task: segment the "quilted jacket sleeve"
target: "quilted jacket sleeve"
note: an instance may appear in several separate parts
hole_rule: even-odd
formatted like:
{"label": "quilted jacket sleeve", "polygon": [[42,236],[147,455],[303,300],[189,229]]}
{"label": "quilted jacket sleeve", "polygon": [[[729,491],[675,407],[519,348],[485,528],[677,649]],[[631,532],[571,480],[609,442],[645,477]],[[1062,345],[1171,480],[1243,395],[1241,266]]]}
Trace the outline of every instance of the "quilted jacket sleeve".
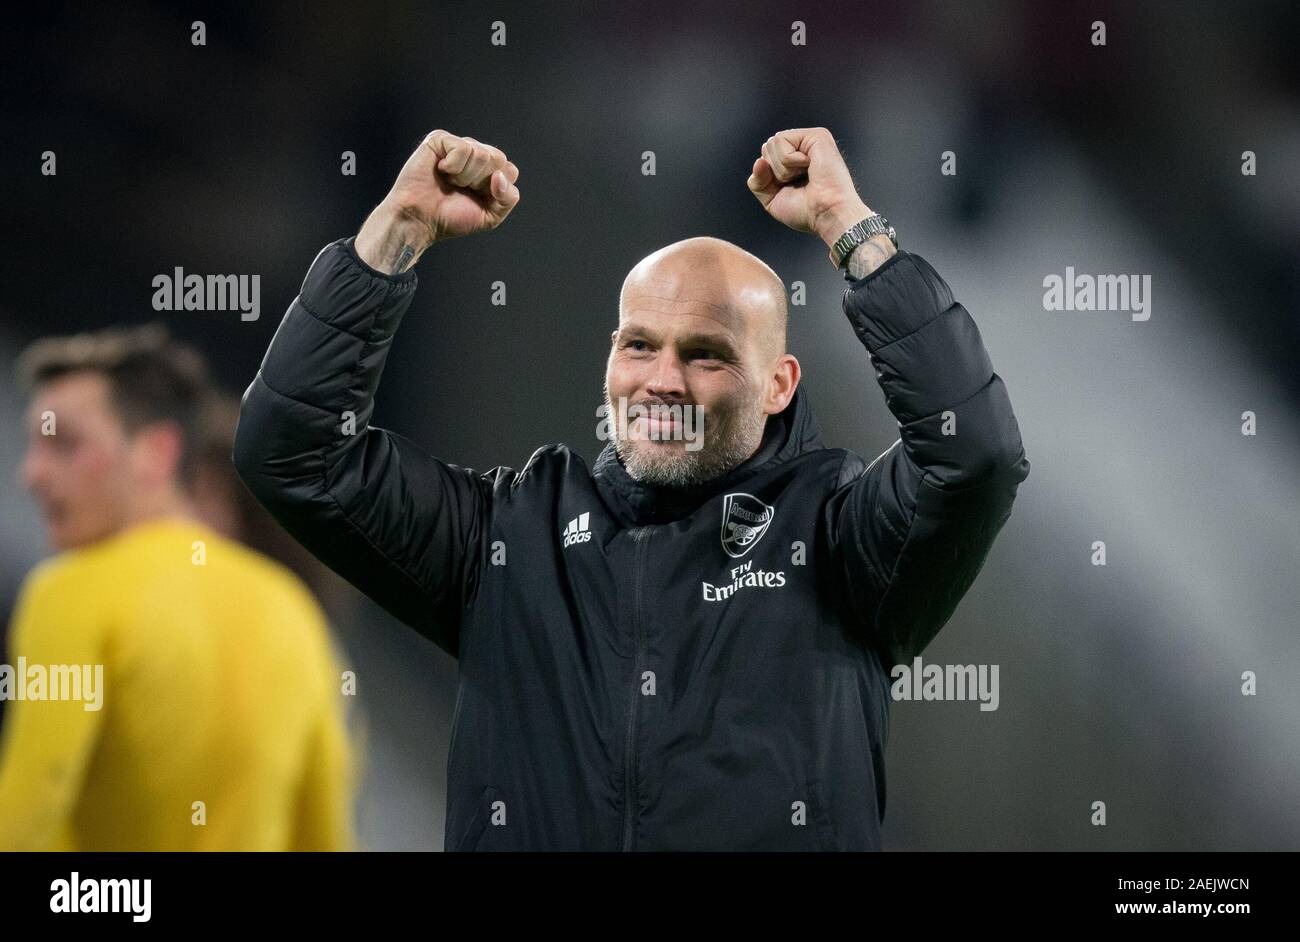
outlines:
{"label": "quilted jacket sleeve", "polygon": [[993,369],[976,324],[935,270],[922,257],[901,250],[867,277],[850,282],[843,299],[845,314],[868,352],[887,403],[900,427],[900,439],[867,466],[857,455],[846,457],[835,492],[826,507],[826,525],[836,577],[868,640],[880,648],[890,666],[918,655],[942,628],[977,575],[1029,469],[1006,387]]}
{"label": "quilted jacket sleeve", "polygon": [[370,425],[376,394],[391,343],[416,288],[414,271],[392,276],[375,271],[357,257],[350,238],[329,244],[319,253],[275,335],[258,372],[243,396],[234,450],[235,469],[258,500],[306,548],[397,617],[453,655],[458,654],[460,617],[473,588],[481,560],[491,484],[484,475],[433,458],[404,437]]}

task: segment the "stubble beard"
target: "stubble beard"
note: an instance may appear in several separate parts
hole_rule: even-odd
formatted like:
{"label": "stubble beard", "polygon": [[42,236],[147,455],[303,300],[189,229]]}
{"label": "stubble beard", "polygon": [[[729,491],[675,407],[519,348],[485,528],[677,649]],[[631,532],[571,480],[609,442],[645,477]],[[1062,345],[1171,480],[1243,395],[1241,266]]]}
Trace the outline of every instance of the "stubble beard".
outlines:
{"label": "stubble beard", "polygon": [[[754,389],[746,387],[733,398],[722,401],[704,415],[701,447],[693,451],[685,449],[686,442],[680,439],[662,440],[643,439],[625,440],[615,422],[611,423],[611,435],[616,452],[629,476],[641,483],[670,488],[689,488],[703,484],[736,468],[753,454],[761,442],[767,417],[762,408],[761,400]],[[607,387],[605,393],[606,415],[615,414]]]}

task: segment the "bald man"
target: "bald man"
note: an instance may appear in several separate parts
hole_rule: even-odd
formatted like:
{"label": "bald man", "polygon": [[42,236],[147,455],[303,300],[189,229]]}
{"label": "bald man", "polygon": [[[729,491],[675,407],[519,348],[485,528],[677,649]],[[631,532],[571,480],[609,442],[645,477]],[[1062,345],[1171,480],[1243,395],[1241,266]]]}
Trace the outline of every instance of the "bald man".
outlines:
{"label": "bald man", "polygon": [[918,655],[945,623],[978,572],[1029,468],[1009,400],[972,320],[928,262],[897,247],[893,228],[860,199],[831,133],[815,128],[784,130],[764,142],[746,184],[770,217],[822,239],[847,282],[842,305],[899,423],[900,438],[869,464],[848,450],[824,447],[786,337],[786,287],[768,265],[733,244],[705,236],[672,243],[637,263],[623,283],[605,376],[604,448],[592,467],[566,445],[543,446],[521,467],[479,472],[434,458],[407,439],[369,424],[385,359],[417,284],[412,265],[436,242],[497,228],[519,203],[518,169],[498,148],[441,130],[428,134],[355,238],[339,240],[320,251],[245,395],[235,449],[235,465],[254,494],[306,548],[459,661],[460,679],[449,760],[445,848],[453,850],[879,850],[891,668]]}
{"label": "bald man", "polygon": [[[636,421],[615,423],[613,430],[634,425],[634,434],[615,434],[617,455],[634,480],[674,488],[700,484],[735,468],[754,454],[768,416],[785,410],[799,381],[799,363],[785,347],[787,311],[784,285],[764,262],[730,243],[710,237],[696,237],[672,244],[643,259],[627,276],[620,297],[620,322],[613,339],[606,381],[605,415],[621,417],[624,410]],[[672,363],[650,353],[665,346],[683,352],[694,370],[663,368]],[[689,449],[684,429],[702,430],[707,415],[707,432],[696,449]],[[625,404],[631,399],[642,409],[634,416]]]}

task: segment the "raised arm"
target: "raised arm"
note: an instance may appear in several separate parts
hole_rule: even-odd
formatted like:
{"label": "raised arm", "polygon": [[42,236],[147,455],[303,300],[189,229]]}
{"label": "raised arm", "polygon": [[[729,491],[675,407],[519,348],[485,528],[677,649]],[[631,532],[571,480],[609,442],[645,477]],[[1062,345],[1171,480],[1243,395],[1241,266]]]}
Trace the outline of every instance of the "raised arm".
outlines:
{"label": "raised arm", "polygon": [[495,148],[437,130],[428,135],[405,164],[390,192],[369,217],[356,238],[337,241],[321,250],[283,320],[242,403],[234,451],[235,468],[255,496],[301,544],[377,602],[453,655],[459,651],[459,614],[472,589],[485,530],[491,482],[486,477],[434,458],[403,437],[369,424],[390,345],[417,286],[412,264],[436,241],[496,228],[518,202],[517,169]]}
{"label": "raised arm", "polygon": [[841,470],[840,486],[826,507],[826,529],[848,601],[854,606],[868,635],[895,664],[918,655],[947,621],[977,575],[1029,469],[1006,388],[993,369],[974,322],[934,269],[919,256],[901,251],[845,290],[844,311],[868,352],[887,403],[899,424],[901,438],[867,467],[850,459]]}
{"label": "raised arm", "polygon": [[[858,338],[867,349],[888,406],[900,425],[900,439],[868,466],[850,457],[841,468],[836,490],[825,510],[825,534],[846,603],[853,609],[868,641],[877,646],[892,665],[918,655],[946,622],[977,575],[1029,469],[1006,388],[993,369],[975,323],[935,270],[921,256],[896,250],[889,238],[878,234],[857,247],[847,258],[844,309]],[[835,141],[825,128],[787,130],[769,139],[755,163],[748,185],[770,214],[796,230],[817,234],[828,246],[872,212],[856,192]]]}

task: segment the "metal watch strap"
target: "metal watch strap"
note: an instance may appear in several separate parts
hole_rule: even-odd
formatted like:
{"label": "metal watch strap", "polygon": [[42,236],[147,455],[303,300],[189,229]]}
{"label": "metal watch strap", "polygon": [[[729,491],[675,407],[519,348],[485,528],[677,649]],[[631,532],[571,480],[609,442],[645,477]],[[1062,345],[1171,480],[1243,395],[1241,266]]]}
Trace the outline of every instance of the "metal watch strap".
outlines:
{"label": "metal watch strap", "polygon": [[882,234],[888,236],[896,249],[898,245],[895,231],[886,218],[878,213],[874,213],[850,228],[831,247],[831,259],[837,269],[842,268],[855,247],[875,236]]}

